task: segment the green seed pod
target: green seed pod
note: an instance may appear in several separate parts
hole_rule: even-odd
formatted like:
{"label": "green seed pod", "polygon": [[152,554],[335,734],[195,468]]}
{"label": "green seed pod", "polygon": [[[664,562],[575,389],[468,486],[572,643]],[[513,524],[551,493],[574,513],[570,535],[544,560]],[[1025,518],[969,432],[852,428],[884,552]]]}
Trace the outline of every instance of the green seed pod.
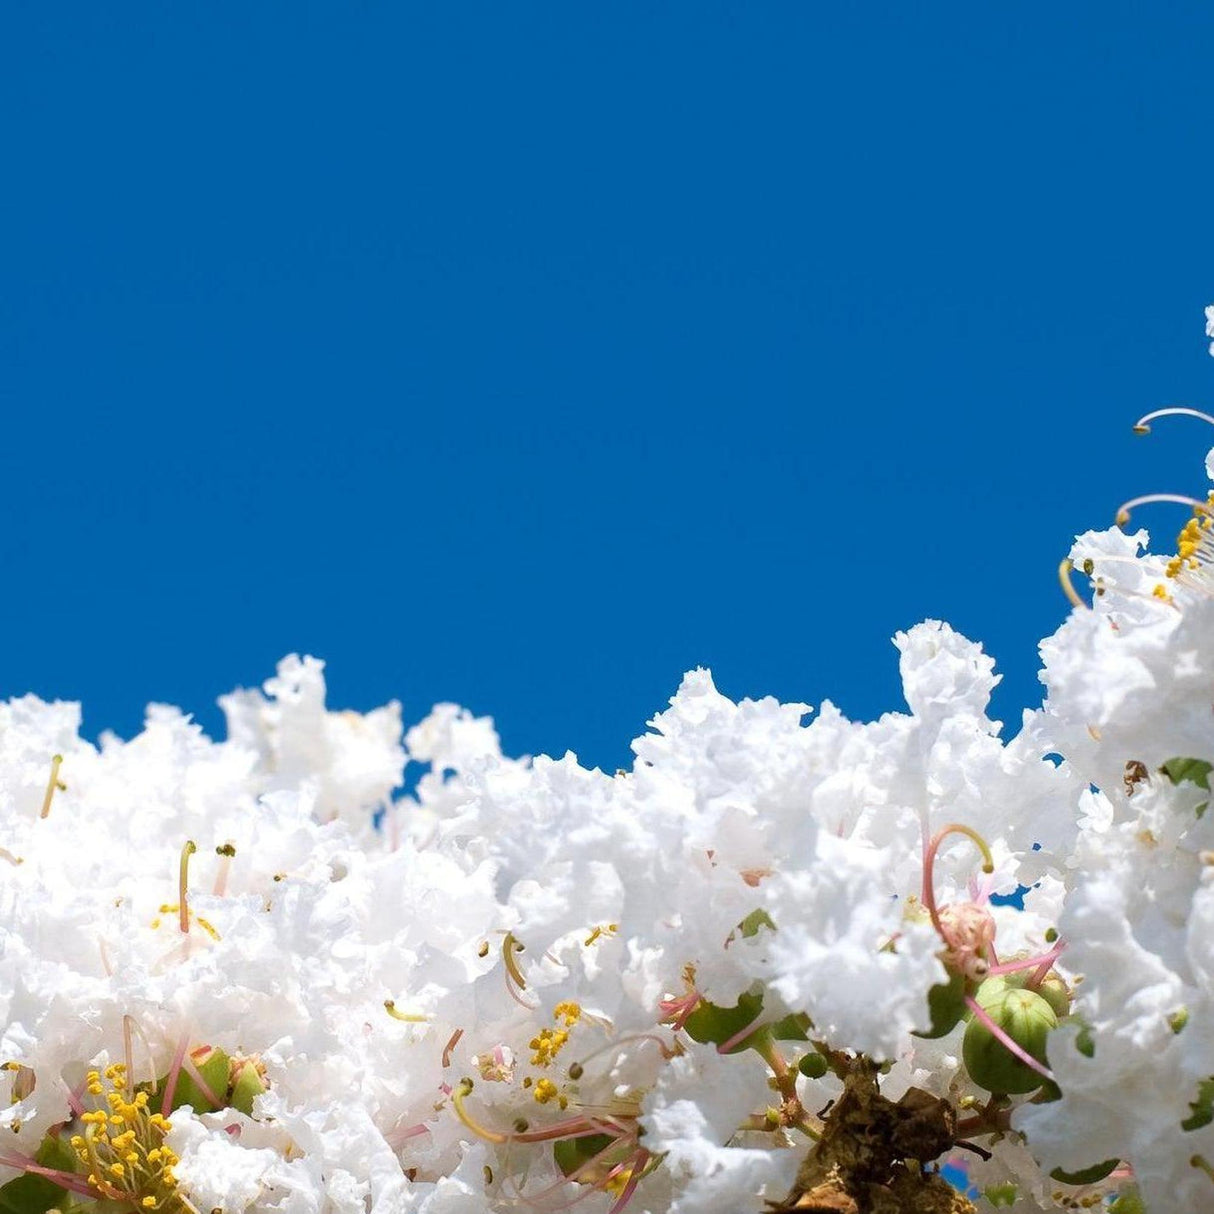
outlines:
{"label": "green seed pod", "polygon": [[[1061,1018],[1069,1014],[1071,998],[1069,989],[1065,982],[1057,972],[1051,970],[1040,984],[1033,989],[1049,1003],[1057,1017]],[[1003,974],[987,980],[983,988],[992,983],[1003,981],[1007,988],[1024,989],[1033,972],[1030,968]],[[992,988],[991,997],[998,988]]]}
{"label": "green seed pod", "polygon": [[1071,1002],[1070,992],[1064,980],[1056,973],[1051,971],[1040,985],[1034,989],[1045,998],[1059,1019],[1069,1014]]}
{"label": "green seed pod", "polygon": [[[1043,1065],[1046,1060],[1046,1038],[1058,1022],[1054,1009],[1044,997],[1032,991],[1008,986],[1001,978],[987,980],[974,997],[994,1023],[1012,1040]],[[1011,1052],[976,1015],[968,1024],[963,1041],[963,1057],[967,1071],[975,1083],[993,1093],[1014,1094],[1032,1092],[1042,1085],[1043,1077]]]}
{"label": "green seed pod", "polygon": [[958,1024],[967,1010],[965,999],[965,981],[960,972],[952,972],[948,982],[933,985],[928,991],[928,1003],[931,1020],[931,1027],[914,1035],[927,1039],[934,1039],[944,1036]]}

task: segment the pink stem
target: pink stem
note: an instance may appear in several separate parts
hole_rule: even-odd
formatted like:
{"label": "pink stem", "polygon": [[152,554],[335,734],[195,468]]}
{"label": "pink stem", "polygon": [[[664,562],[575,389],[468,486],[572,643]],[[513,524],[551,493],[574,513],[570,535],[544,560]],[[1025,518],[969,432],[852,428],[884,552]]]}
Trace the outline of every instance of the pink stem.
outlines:
{"label": "pink stem", "polygon": [[390,1131],[385,1135],[385,1139],[394,1150],[399,1149],[406,1140],[431,1131],[425,1124],[418,1123],[413,1125]]}
{"label": "pink stem", "polygon": [[68,1104],[76,1116],[80,1116],[85,1110],[81,1097],[87,1084],[87,1080],[81,1083],[78,1088],[74,1089],[65,1086],[65,1090]]}
{"label": "pink stem", "polygon": [[35,1160],[19,1153],[9,1153],[0,1154],[0,1164],[20,1171],[42,1176],[71,1191],[93,1198],[97,1198],[97,1193],[78,1175],[39,1165]]}
{"label": "pink stem", "polygon": [[608,1214],[620,1214],[632,1197],[638,1185],[645,1167],[648,1163],[650,1153],[642,1147],[638,1152],[633,1163],[630,1178],[616,1203],[611,1208]]}
{"label": "pink stem", "polygon": [[1029,980],[1029,985],[1037,985],[1045,976],[1054,962],[1061,954],[1065,947],[1065,942],[1060,942],[1049,952],[1032,957],[1016,959],[1005,963],[992,966],[988,974],[995,975],[1019,971],[1031,968],[1042,972],[1036,973]]}
{"label": "pink stem", "polygon": [[182,1066],[198,1086],[205,1098],[218,1108],[224,1107],[224,1099],[213,1092],[194,1063],[188,1051],[182,1057]]}
{"label": "pink stem", "polygon": [[165,1083],[165,1088],[162,1100],[161,1115],[167,1118],[172,1110],[172,1102],[175,1095],[180,1073],[183,1065],[183,1061],[188,1048],[188,1036],[183,1035],[178,1044]]}
{"label": "pink stem", "polygon": [[716,1047],[718,1054],[727,1054],[737,1044],[753,1033],[762,1018],[761,1014],[742,1029]]}

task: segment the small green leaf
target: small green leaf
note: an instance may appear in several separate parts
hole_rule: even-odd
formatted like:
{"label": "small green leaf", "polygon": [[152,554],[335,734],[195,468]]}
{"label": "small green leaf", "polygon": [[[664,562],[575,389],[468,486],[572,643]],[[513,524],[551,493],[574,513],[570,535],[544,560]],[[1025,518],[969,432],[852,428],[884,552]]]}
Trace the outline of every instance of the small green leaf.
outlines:
{"label": "small green leaf", "polygon": [[1118,1165],[1120,1161],[1116,1159],[1111,1159],[1089,1167],[1072,1172],[1068,1172],[1059,1167],[1050,1172],[1051,1177],[1063,1183],[1076,1186],[1096,1183],[1109,1175]]}
{"label": "small green leaf", "polygon": [[767,1027],[773,1038],[779,1040],[792,1040],[803,1041],[808,1040],[808,1031],[812,1026],[812,1021],[806,1013],[791,1013]]}
{"label": "small green leaf", "polygon": [[992,1206],[998,1208],[1015,1206],[1018,1192],[1017,1187],[1014,1183],[1007,1182],[1001,1184],[990,1186],[983,1190],[983,1195]]}
{"label": "small green leaf", "polygon": [[1091,1029],[1089,1025],[1081,1023],[1075,1039],[1075,1047],[1082,1055],[1090,1059],[1094,1057],[1095,1051],[1095,1044]]}
{"label": "small green leaf", "polygon": [[1214,1121],[1214,1077],[1200,1081],[1198,1088],[1198,1095],[1195,1101],[1189,1103],[1193,1113],[1180,1124],[1183,1131],[1193,1131],[1204,1127]]}
{"label": "small green leaf", "polygon": [[[1176,785],[1189,782],[1206,791],[1210,791],[1209,776],[1214,767],[1210,762],[1197,759],[1177,757],[1169,760],[1163,764],[1160,770]],[[1208,800],[1200,804],[1195,811],[1198,818],[1202,817],[1209,804]]]}
{"label": "small green leaf", "polygon": [[940,1038],[950,1032],[960,1021],[967,1011],[965,981],[960,972],[950,972],[949,982],[932,985],[928,992],[928,1005],[931,1018],[930,1028],[914,1035],[928,1039]]}
{"label": "small green leaf", "polygon": [[[5,1214],[43,1214],[53,1207],[63,1207],[68,1191],[48,1178],[27,1172],[0,1187],[0,1213]],[[67,1141],[47,1134],[34,1155],[35,1161],[45,1167],[74,1173],[77,1160]]]}
{"label": "small green leaf", "polygon": [[611,1135],[600,1134],[577,1138],[556,1140],[553,1145],[554,1160],[563,1175],[569,1176],[581,1169],[591,1160],[609,1147],[615,1140]]}
{"label": "small green leaf", "polygon": [[1120,1194],[1109,1207],[1108,1214],[1146,1214],[1146,1208],[1136,1187],[1131,1187]]}
{"label": "small green leaf", "polygon": [[745,939],[755,936],[763,927],[775,932],[776,926],[764,909],[756,909],[743,919],[738,928]]}

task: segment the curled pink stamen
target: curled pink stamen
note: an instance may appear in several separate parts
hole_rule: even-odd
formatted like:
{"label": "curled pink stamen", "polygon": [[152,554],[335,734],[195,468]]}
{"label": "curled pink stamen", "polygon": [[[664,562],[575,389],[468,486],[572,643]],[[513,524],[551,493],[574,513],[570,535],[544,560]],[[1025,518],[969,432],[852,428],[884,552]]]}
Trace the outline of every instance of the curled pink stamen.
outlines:
{"label": "curled pink stamen", "polygon": [[[631,1163],[631,1170],[630,1177],[619,1198],[610,1209],[609,1214],[620,1214],[631,1199],[649,1162],[650,1154],[645,1148],[639,1148],[635,1158]],[[625,1165],[621,1165],[610,1174],[609,1179],[619,1174]]]}
{"label": "curled pink stamen", "polygon": [[993,965],[989,971],[992,976],[1019,971],[1031,968],[1035,970],[1028,983],[1029,987],[1038,986],[1048,973],[1053,964],[1065,949],[1065,942],[1060,942],[1047,953],[1026,958],[1018,958],[999,965]]}
{"label": "curled pink stamen", "polygon": [[983,871],[987,873],[993,872],[994,864],[990,850],[984,839],[973,829],[963,824],[951,823],[941,828],[933,837],[924,852],[922,901],[928,910],[933,925],[947,945],[949,942],[941,925],[934,892],[934,865],[936,856],[943,841],[949,834],[958,833],[966,835],[979,847],[984,859]]}

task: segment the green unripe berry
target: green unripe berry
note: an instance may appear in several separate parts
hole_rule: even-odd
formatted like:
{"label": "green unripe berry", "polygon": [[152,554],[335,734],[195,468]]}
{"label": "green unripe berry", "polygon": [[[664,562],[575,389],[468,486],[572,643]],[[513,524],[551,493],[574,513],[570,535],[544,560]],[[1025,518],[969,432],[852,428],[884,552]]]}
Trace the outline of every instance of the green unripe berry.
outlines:
{"label": "green unripe berry", "polygon": [[[1046,1060],[1046,1042],[1049,1032],[1058,1025],[1057,1015],[1047,999],[1036,992],[1011,986],[1000,977],[985,981],[974,998],[991,1019],[1008,1037],[1043,1065]],[[976,1015],[968,1024],[963,1041],[963,1057],[967,1071],[975,1083],[993,1093],[1016,1094],[1034,1091],[1043,1084],[1043,1076],[1014,1055]]]}
{"label": "green unripe berry", "polygon": [[[1042,982],[1033,989],[1049,1002],[1057,1017],[1061,1018],[1069,1014],[1071,998],[1069,989],[1064,981],[1056,971],[1050,971]],[[996,976],[987,980],[984,987],[990,983],[1002,981],[1010,988],[1021,989],[1025,987],[1033,973],[1033,969],[1024,969]]]}
{"label": "green unripe berry", "polygon": [[816,1079],[821,1078],[826,1074],[828,1067],[827,1061],[820,1053],[812,1052],[801,1058],[798,1064],[798,1071],[806,1077]]}

